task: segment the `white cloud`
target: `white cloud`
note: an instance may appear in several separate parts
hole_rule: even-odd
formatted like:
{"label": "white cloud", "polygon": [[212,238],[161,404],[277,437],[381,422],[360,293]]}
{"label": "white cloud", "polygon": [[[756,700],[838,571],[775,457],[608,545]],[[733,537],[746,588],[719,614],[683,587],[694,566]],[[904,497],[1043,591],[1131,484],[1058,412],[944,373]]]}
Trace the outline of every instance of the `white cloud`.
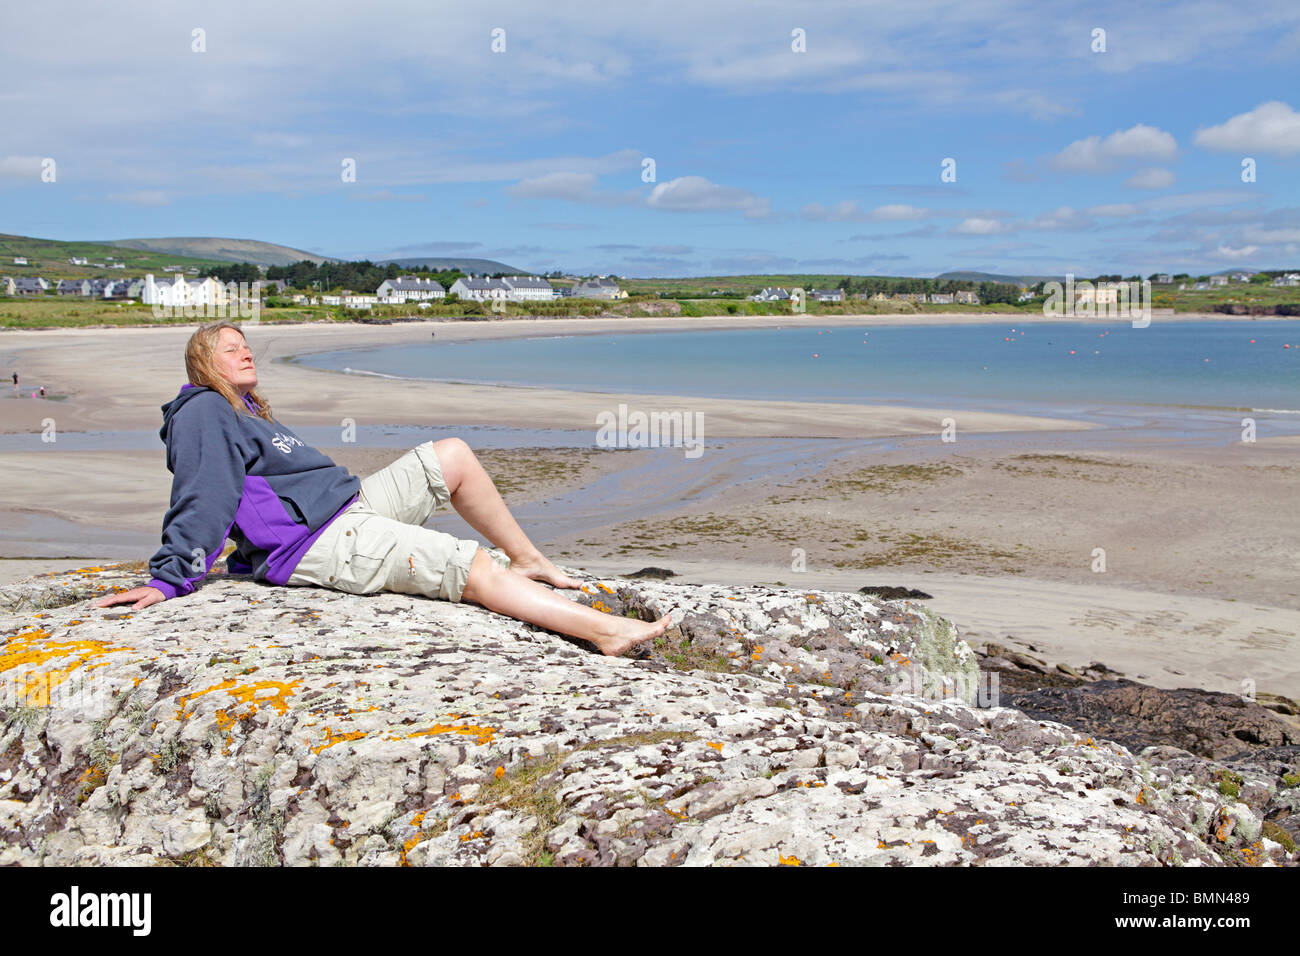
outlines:
{"label": "white cloud", "polygon": [[950,233],[956,235],[993,235],[1012,231],[1013,226],[1000,220],[972,217],[963,220],[951,229]]}
{"label": "white cloud", "polygon": [[601,191],[597,190],[598,178],[595,173],[555,172],[522,180],[506,189],[507,194],[517,198],[536,199],[555,199],[579,203],[606,206],[631,205],[640,201],[637,191]]}
{"label": "white cloud", "polygon": [[1132,176],[1124,183],[1125,187],[1140,189],[1163,189],[1174,185],[1176,178],[1175,174],[1171,171],[1161,167],[1151,167],[1139,171]]}
{"label": "white cloud", "polygon": [[668,211],[695,212],[718,211],[742,211],[747,218],[762,218],[771,214],[770,201],[747,190],[715,184],[703,177],[686,175],[655,186],[646,200],[647,206]]}
{"label": "white cloud", "polygon": [[1242,230],[1242,236],[1247,241],[1267,244],[1300,242],[1300,228],[1267,228],[1247,227]]}
{"label": "white cloud", "polygon": [[1087,215],[1082,213],[1067,205],[1063,205],[1050,212],[1042,213],[1025,223],[1028,228],[1047,230],[1074,230],[1087,228],[1092,224]]}
{"label": "white cloud", "polygon": [[1250,245],[1238,248],[1234,248],[1230,247],[1225,244],[1221,244],[1214,253],[1215,257],[1226,260],[1234,261],[1250,257],[1259,251],[1260,247],[1257,245]]}
{"label": "white cloud", "polygon": [[35,156],[25,156],[9,155],[0,157],[0,179],[29,180],[33,182],[39,181],[41,170],[41,157]]}
{"label": "white cloud", "polygon": [[1198,130],[1194,140],[1197,145],[1210,150],[1262,152],[1285,156],[1300,153],[1300,115],[1285,102],[1270,101],[1261,104],[1251,111],[1236,115],[1220,125]]}
{"label": "white cloud", "polygon": [[1096,135],[1075,141],[1049,160],[1051,167],[1061,172],[1100,173],[1112,170],[1126,159],[1171,160],[1177,157],[1177,143],[1172,135],[1155,127],[1138,124],[1129,129],[1112,133],[1104,139]]}
{"label": "white cloud", "polygon": [[878,206],[869,211],[862,210],[857,201],[845,200],[828,207],[820,203],[811,203],[802,207],[801,213],[805,219],[820,221],[885,222],[908,221],[930,218],[934,213],[930,210],[905,204],[890,204]]}
{"label": "white cloud", "polygon": [[1085,211],[1088,215],[1107,218],[1116,218],[1136,215],[1141,211],[1138,205],[1130,203],[1122,203],[1120,204],[1109,204],[1090,207]]}

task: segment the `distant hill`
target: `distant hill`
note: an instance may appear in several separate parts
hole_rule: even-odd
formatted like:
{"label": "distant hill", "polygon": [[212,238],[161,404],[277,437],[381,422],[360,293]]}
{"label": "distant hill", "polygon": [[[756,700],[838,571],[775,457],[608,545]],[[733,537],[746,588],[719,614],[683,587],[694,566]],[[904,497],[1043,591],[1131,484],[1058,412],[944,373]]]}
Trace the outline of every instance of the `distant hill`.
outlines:
{"label": "distant hill", "polygon": [[[121,264],[124,268],[118,275],[138,276],[150,272],[159,272],[165,265],[180,265],[202,271],[220,263],[211,257],[192,257],[80,240],[53,240],[0,233],[0,263],[15,274],[42,275],[47,278],[74,278],[103,277],[111,263]],[[8,266],[14,257],[26,257],[28,266]],[[87,259],[87,265],[74,265],[68,261],[72,258]]]}
{"label": "distant hill", "polygon": [[1052,280],[1063,281],[1063,276],[1019,276],[967,271],[953,271],[937,275],[934,279],[974,282],[991,282],[1009,284],[1018,286],[1025,285],[1033,285],[1040,282]]}
{"label": "distant hill", "polygon": [[169,237],[113,240],[104,243],[115,246],[219,261],[244,262],[267,266],[283,266],[306,260],[319,264],[333,259],[293,248],[255,240],[205,237]]}
{"label": "distant hill", "polygon": [[374,260],[379,265],[395,264],[400,268],[418,268],[439,271],[455,269],[476,275],[500,273],[513,274],[534,274],[525,270],[521,270],[494,260],[478,258],[446,257],[415,257],[411,258],[397,258]]}

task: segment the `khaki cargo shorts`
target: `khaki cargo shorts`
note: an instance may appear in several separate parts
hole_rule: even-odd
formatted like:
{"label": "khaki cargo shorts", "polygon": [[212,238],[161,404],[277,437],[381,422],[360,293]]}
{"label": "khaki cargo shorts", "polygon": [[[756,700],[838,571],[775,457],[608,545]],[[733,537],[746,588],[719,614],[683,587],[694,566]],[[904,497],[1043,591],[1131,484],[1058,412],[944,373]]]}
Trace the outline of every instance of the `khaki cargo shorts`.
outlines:
{"label": "khaki cargo shorts", "polygon": [[421,526],[437,508],[451,502],[432,440],[419,445],[383,469],[362,480],[358,499],[332,522],[308,550],[288,580],[288,585],[314,585],[362,595],[383,590],[422,595],[460,602],[479,543]]}

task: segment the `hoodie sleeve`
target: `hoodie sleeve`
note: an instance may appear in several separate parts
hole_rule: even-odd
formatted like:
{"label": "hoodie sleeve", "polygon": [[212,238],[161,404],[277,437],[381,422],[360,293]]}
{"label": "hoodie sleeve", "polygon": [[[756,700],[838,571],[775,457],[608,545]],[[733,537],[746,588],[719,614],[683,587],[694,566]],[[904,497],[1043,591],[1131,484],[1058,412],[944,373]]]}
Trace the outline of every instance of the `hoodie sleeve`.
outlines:
{"label": "hoodie sleeve", "polygon": [[192,398],[171,420],[167,444],[168,469],[174,474],[169,507],[164,519],[161,547],[150,561],[151,585],[168,599],[191,593],[221,554],[235,518],[242,495],[246,470],[238,439],[238,426],[233,408],[216,393]]}

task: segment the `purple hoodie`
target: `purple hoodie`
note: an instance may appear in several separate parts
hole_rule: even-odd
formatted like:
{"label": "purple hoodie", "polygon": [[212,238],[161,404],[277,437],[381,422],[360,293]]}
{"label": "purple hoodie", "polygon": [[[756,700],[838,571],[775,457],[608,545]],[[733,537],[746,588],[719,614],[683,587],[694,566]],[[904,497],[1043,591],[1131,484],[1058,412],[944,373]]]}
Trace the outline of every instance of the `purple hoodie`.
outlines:
{"label": "purple hoodie", "polygon": [[302,557],[329,524],[357,498],[361,481],[295,436],[286,426],[257,417],[255,402],[244,396],[249,414],[238,413],[220,393],[206,387],[185,384],[176,398],[162,406],[165,421],[159,435],[166,444],[168,469],[174,474],[169,508],[163,521],[162,546],[150,561],[151,585],[169,598],[191,593],[220,555],[229,536],[237,545],[227,562],[228,570],[284,586]]}

